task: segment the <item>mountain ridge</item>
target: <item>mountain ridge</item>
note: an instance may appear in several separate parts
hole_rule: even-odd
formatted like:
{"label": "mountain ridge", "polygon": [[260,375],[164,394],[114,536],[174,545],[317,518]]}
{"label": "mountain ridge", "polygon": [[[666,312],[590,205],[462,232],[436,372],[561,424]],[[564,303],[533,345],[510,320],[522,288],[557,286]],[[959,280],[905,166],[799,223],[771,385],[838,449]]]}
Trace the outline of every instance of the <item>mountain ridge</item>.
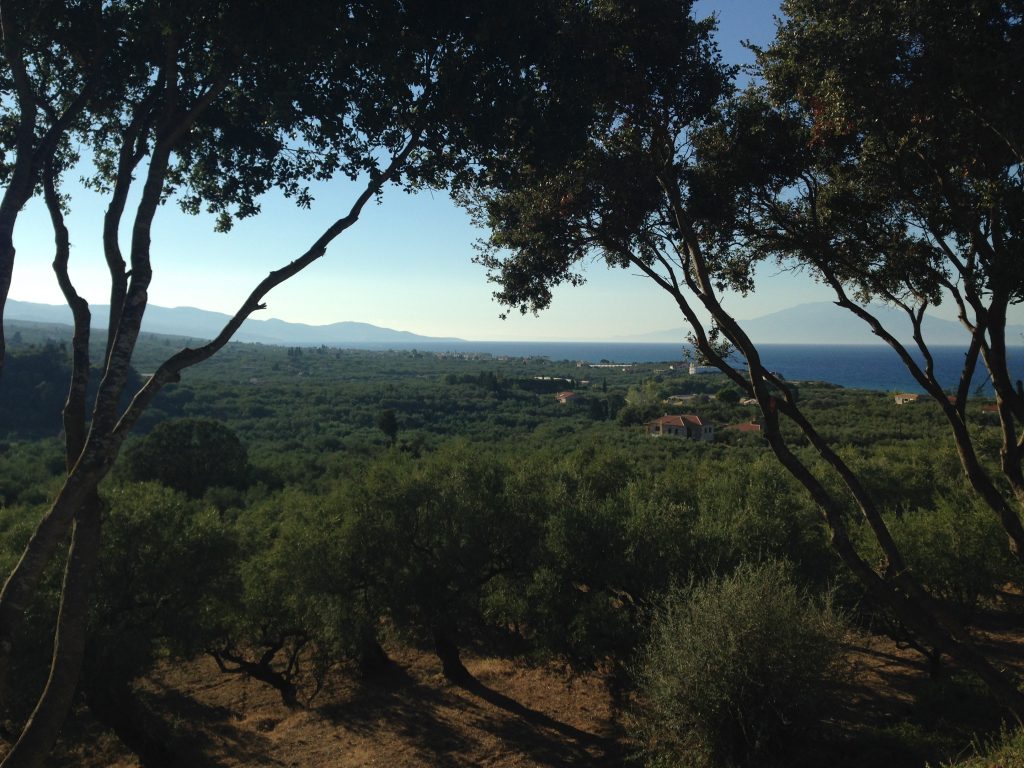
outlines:
{"label": "mountain ridge", "polygon": [[[275,318],[261,319],[250,318],[245,321],[233,337],[232,341],[301,346],[334,346],[348,343],[373,344],[432,342],[460,342],[459,338],[431,337],[354,321],[343,321],[325,325],[313,325],[289,322]],[[231,317],[227,314],[190,307],[168,308],[149,304],[141,327],[144,332],[205,339],[213,339]],[[72,325],[72,316],[67,306],[8,300],[5,315],[6,319]],[[96,305],[92,307],[93,327],[104,328],[109,310],[108,305]]]}
{"label": "mountain ridge", "polygon": [[[859,318],[829,302],[811,302],[739,322],[757,344],[814,344],[818,345],[883,344]],[[356,321],[344,321],[323,325],[313,325],[271,318],[246,320],[234,337],[234,341],[290,346],[339,346],[347,344],[373,346],[451,343],[465,344],[474,341],[453,337],[433,337]],[[168,308],[150,304],[143,322],[143,331],[174,336],[210,339],[217,335],[230,316],[223,313],[189,307]],[[5,315],[11,320],[72,325],[71,313],[67,306],[8,300]],[[937,346],[967,346],[968,332],[956,322],[926,314],[923,332],[929,344]],[[870,308],[902,343],[913,343],[910,323],[901,310],[873,304]],[[614,337],[602,343],[683,343],[688,329],[680,328]],[[1010,345],[1024,341],[1024,325],[1007,325],[1006,336]],[[93,306],[93,327],[104,327],[109,309],[106,305]]]}
{"label": "mountain ridge", "polygon": [[[838,307],[830,301],[806,303],[738,322],[756,344],[813,344],[817,345],[838,344],[846,345],[885,344],[883,340],[873,334],[867,325],[851,313]],[[959,323],[934,316],[926,313],[923,325],[923,333],[926,341],[932,346],[967,346],[970,334]],[[910,321],[902,310],[883,305],[871,305],[867,307],[902,344],[914,344]],[[681,342],[688,332],[684,326],[650,333],[620,337],[614,341],[638,343]],[[1007,325],[1005,333],[1009,344],[1024,342],[1024,325]]]}

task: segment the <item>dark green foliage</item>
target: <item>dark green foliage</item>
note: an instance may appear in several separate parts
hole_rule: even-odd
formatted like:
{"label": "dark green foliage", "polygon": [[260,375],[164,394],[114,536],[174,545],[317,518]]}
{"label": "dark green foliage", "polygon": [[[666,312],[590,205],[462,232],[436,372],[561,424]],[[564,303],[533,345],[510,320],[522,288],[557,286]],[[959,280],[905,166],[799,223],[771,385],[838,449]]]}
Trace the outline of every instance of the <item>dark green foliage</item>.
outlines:
{"label": "dark green foliage", "polygon": [[215,510],[155,483],[124,485],[109,492],[101,563],[96,586],[96,600],[90,622],[90,637],[86,667],[87,687],[100,688],[116,684],[124,685],[147,671],[158,658],[190,659],[203,652],[223,633],[223,623],[238,592],[236,579],[237,545],[234,533]]}
{"label": "dark green foliage", "polygon": [[389,445],[393,445],[396,441],[398,432],[398,422],[396,414],[393,409],[385,409],[378,414],[376,421],[377,428],[384,434],[388,441]]}
{"label": "dark green foliage", "polygon": [[40,440],[32,442],[0,442],[0,507],[18,504],[38,504],[48,501],[58,486],[65,467],[65,461],[61,447],[56,440]]}
{"label": "dark green foliage", "polygon": [[650,479],[623,453],[607,447],[599,450],[590,445],[553,460],[540,456],[530,472],[530,498],[540,511],[538,537],[532,550],[533,562],[519,585],[510,582],[498,595],[507,622],[519,627],[529,647],[542,656],[555,655],[581,667],[628,658],[634,648],[652,600],[676,580],[686,579],[692,560],[691,509],[668,496],[663,487]]}
{"label": "dark green foliage", "polygon": [[[86,697],[123,691],[135,677],[146,674],[158,659],[192,659],[223,634],[223,624],[238,593],[235,576],[237,563],[234,533],[215,511],[155,483],[113,487],[106,499],[105,532],[94,601],[89,618],[89,637],[81,686]],[[52,650],[47,640],[53,633],[53,610],[58,600],[62,563],[57,563],[49,570],[44,587],[30,607],[18,646],[21,650],[11,672],[17,697],[6,702],[15,720],[26,715],[34,702],[33,694],[46,678]],[[36,508],[5,509],[5,527],[0,532],[0,564],[9,566],[20,551],[40,513]]]}
{"label": "dark green foliage", "polygon": [[[16,638],[21,651],[8,671],[11,695],[5,702],[5,717],[12,723],[22,722],[28,717],[35,703],[35,693],[46,681],[52,649],[45,641],[52,636],[54,625],[54,610],[58,604],[62,562],[47,569],[41,588],[24,613],[25,622]],[[40,504],[24,504],[0,508],[0,565],[10,569],[15,564],[34,529],[39,516],[45,512],[45,506]]]}
{"label": "dark green foliage", "polygon": [[[1021,273],[1017,261],[1021,232],[1013,224],[999,235],[974,236],[1015,218],[1023,199],[1017,145],[1023,108],[1015,95],[1021,84],[1016,64],[1024,34],[1019,6],[1003,3],[914,2],[899,4],[868,2],[856,7],[825,6],[804,0],[790,0],[784,5],[787,18],[774,42],[760,57],[772,98],[795,115],[803,148],[797,161],[815,165],[815,189],[804,190],[787,212],[785,250],[857,290],[885,297],[915,285],[914,304],[941,302],[940,290],[949,276],[978,280],[966,290],[967,299],[1004,307],[1021,301]],[[757,243],[771,249],[781,243],[770,236]],[[975,249],[987,256],[975,263]]]}
{"label": "dark green foliage", "polygon": [[730,460],[703,461],[689,474],[688,483],[678,493],[683,498],[690,499],[696,511],[692,534],[697,557],[696,570],[704,577],[732,570],[744,561],[783,558],[790,560],[796,572],[806,581],[814,581],[822,588],[832,575],[835,563],[818,523],[818,512],[803,492],[772,458],[760,450],[743,454],[736,450]]}
{"label": "dark green foliage", "polygon": [[208,419],[179,419],[162,422],[146,437],[126,452],[125,463],[127,478],[136,481],[156,481],[196,499],[201,497],[211,488],[223,487],[244,488],[250,479],[247,451],[234,432],[219,422]]}
{"label": "dark green foliage", "polygon": [[454,642],[464,641],[486,622],[486,598],[499,578],[505,586],[523,578],[533,566],[535,545],[542,508],[533,502],[536,497],[511,466],[485,453],[454,444],[417,463],[394,456],[375,465],[346,500],[354,534],[351,542],[359,548],[348,554],[363,568],[363,577],[376,591],[380,606],[398,627],[421,637],[443,634]]}
{"label": "dark green foliage", "polygon": [[40,348],[23,351],[8,356],[5,364],[3,377],[0,381],[0,436],[15,435],[26,437],[57,436],[61,427],[60,414],[67,396],[66,383],[70,370],[69,354],[63,345],[47,344]]}
{"label": "dark green foliage", "polygon": [[522,613],[539,650],[567,658],[576,665],[585,667],[607,660],[622,660],[629,658],[638,640],[653,598],[675,581],[686,578],[692,563],[693,543],[689,535],[692,517],[687,506],[672,502],[651,485],[632,482],[603,495],[586,486],[571,490],[572,484],[557,486],[545,527],[539,564],[522,598]]}
{"label": "dark green foliage", "polygon": [[727,387],[718,391],[715,396],[719,401],[734,405],[739,402],[742,393],[734,387]]}
{"label": "dark green foliage", "polygon": [[543,545],[543,560],[535,573],[525,596],[524,610],[528,624],[536,634],[540,648],[565,657],[580,665],[588,665],[607,657],[627,653],[632,644],[634,632],[632,596],[625,592],[622,579],[625,554],[624,527],[624,511],[615,498],[601,498],[588,489],[569,495],[562,488],[546,521]]}
{"label": "dark green foliage", "polygon": [[[442,626],[457,647],[562,659],[578,667],[629,662],[662,595],[674,585],[727,573],[746,560],[786,558],[798,583],[819,591],[837,577],[837,566],[810,502],[759,444],[696,443],[650,439],[641,430],[590,418],[589,408],[570,409],[514,383],[575,377],[575,362],[489,360],[493,375],[481,376],[481,362],[405,352],[303,351],[304,377],[272,368],[299,358],[282,349],[236,344],[160,398],[164,413],[194,419],[221,419],[248,444],[259,482],[244,489],[209,488],[204,500],[222,509],[227,532],[216,530],[204,509],[152,484],[113,490],[112,526],[137,533],[139,541],[165,541],[127,500],[134,494],[172,521],[166,551],[212,579],[197,608],[210,611],[198,619],[182,606],[182,634],[176,637],[160,614],[133,607],[129,634],[149,646],[126,653],[126,667],[144,668],[154,653],[185,657],[201,646],[223,653],[226,669],[240,668],[228,656],[252,663],[284,639],[269,668],[299,702],[314,695],[326,669],[346,659],[371,669],[382,661],[377,643],[398,637],[429,645]],[[1000,581],[1013,575],[997,552],[999,535],[963,499],[955,457],[935,447],[943,425],[933,408],[897,408],[886,395],[804,384],[803,405],[885,504],[914,568],[935,568],[937,593],[983,605]],[[15,557],[39,511],[25,506],[47,500],[64,463],[56,443],[10,443],[0,457],[0,486],[8,493],[0,537]],[[607,370],[609,401],[631,390],[651,398],[722,390],[721,377],[670,377],[661,365],[641,365],[630,371]],[[747,407],[711,400],[686,405],[719,425],[750,419]],[[394,452],[385,449],[375,422],[383,407],[401,411],[403,427]],[[239,541],[237,553],[214,557],[189,530]],[[45,668],[45,647],[19,674],[31,690]],[[112,529],[110,546],[123,547],[133,569],[131,541]],[[166,583],[144,574],[144,602]],[[979,439],[998,441],[997,428],[978,426]],[[48,612],[40,606],[38,635],[45,635]],[[935,531],[916,526],[927,519],[944,521]],[[605,397],[595,389],[580,389],[588,400]],[[290,656],[298,649],[300,665],[289,672]],[[159,552],[140,544],[162,568]],[[861,595],[845,585],[844,599]],[[212,562],[194,563],[205,552]]]}
{"label": "dark green foliage", "polygon": [[380,661],[382,621],[404,636],[423,642],[442,636],[457,649],[459,645],[486,641],[490,630],[498,631],[508,619],[495,592],[516,586],[532,568],[541,508],[535,501],[534,485],[498,458],[454,444],[419,461],[397,451],[380,457],[360,478],[341,483],[330,496],[321,500],[292,490],[251,508],[239,520],[249,554],[243,567],[244,598],[226,649],[261,648],[286,635],[309,647],[321,671],[340,658],[351,658],[368,667]]}
{"label": "dark green foliage", "polygon": [[[1005,534],[988,509],[978,503],[964,488],[950,490],[937,500],[933,508],[918,508],[891,515],[887,521],[890,529],[904,552],[908,563],[931,593],[944,602],[959,620],[969,624],[980,606],[992,600],[1006,583],[1020,583],[1023,573],[1020,565],[1004,550]],[[860,531],[864,546],[868,546],[869,537],[865,531]]]}
{"label": "dark green foliage", "polygon": [[658,403],[651,403],[644,405],[639,405],[627,402],[623,407],[618,410],[617,417],[617,421],[619,425],[625,427],[642,425],[651,420],[656,418],[664,413],[663,407]]}
{"label": "dark green foliage", "polygon": [[610,419],[614,419],[618,417],[620,412],[626,404],[625,396],[619,393],[613,392],[607,396],[607,417]]}
{"label": "dark green foliage", "polygon": [[[240,602],[228,612],[226,632],[212,649],[228,669],[243,670],[246,663],[253,665],[248,671],[266,675],[280,690],[287,704],[295,702],[300,683],[313,682],[306,690],[307,697],[316,694],[327,670],[342,659],[365,660],[376,648],[376,635],[382,608],[364,560],[365,548],[373,544],[361,538],[349,515],[335,510],[335,503],[297,491],[289,491],[250,507],[238,517],[237,527],[245,556],[239,570],[243,588]],[[298,665],[300,652],[308,664],[308,669]],[[261,655],[268,663],[260,665]]]}
{"label": "dark green foliage", "polygon": [[657,615],[637,670],[642,697],[638,724],[649,766],[689,765],[715,767],[788,765],[792,748],[817,723],[830,678],[836,670],[844,624],[828,602],[815,602],[794,585],[784,564],[769,562],[759,565],[742,565],[732,574],[671,592]]}

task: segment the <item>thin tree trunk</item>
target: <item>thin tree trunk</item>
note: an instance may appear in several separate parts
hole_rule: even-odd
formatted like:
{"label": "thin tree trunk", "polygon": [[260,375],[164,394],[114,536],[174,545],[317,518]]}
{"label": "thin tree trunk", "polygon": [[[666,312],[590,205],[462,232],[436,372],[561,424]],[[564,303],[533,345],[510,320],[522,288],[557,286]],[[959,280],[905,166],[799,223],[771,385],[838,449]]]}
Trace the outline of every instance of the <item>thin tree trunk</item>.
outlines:
{"label": "thin tree trunk", "polygon": [[[66,471],[70,474],[84,447],[86,438],[86,393],[88,385],[90,361],[89,357],[90,315],[88,305],[76,292],[67,273],[70,253],[69,237],[54,184],[54,169],[49,161],[44,170],[44,195],[54,229],[56,251],[53,266],[59,284],[73,314],[74,326],[72,375],[63,414]],[[11,644],[13,628],[11,621],[0,621],[0,703],[6,698],[8,673],[12,651]],[[71,525],[71,519],[69,514],[65,519],[50,519],[50,532],[41,534],[51,542],[42,550],[51,552],[46,561],[66,537]]]}
{"label": "thin tree trunk", "polygon": [[0,594],[0,670],[8,669],[12,658],[14,637],[45,570],[52,560],[59,547],[66,541],[77,511],[91,498],[95,497],[99,479],[94,473],[84,472],[80,466],[69,476],[50,509],[37,526],[18,562],[8,577]]}
{"label": "thin tree trunk", "polygon": [[2,37],[2,50],[10,70],[15,87],[17,104],[21,113],[16,136],[15,159],[8,183],[0,203],[0,378],[2,378],[6,347],[2,321],[11,283],[16,252],[13,241],[14,228],[19,213],[31,195],[34,187],[33,166],[35,139],[36,101],[28,79],[16,31],[16,25],[11,17],[9,3],[0,3],[0,33]]}
{"label": "thin tree trunk", "polygon": [[66,567],[49,679],[33,713],[12,750],[0,764],[0,768],[41,768],[57,739],[72,703],[80,675],[84,650],[86,619],[92,582],[97,566],[100,547],[100,499],[94,492],[80,508],[77,514]]}
{"label": "thin tree trunk", "polygon": [[[991,349],[982,344],[979,327],[972,330],[972,343],[965,360],[957,397],[957,406],[951,404],[930,366],[923,371],[901,342],[887,330],[875,316],[851,300],[840,282],[834,278],[829,282],[838,299],[838,304],[862,320],[897,353],[907,370],[937,403],[948,421],[961,464],[972,487],[998,517],[1008,538],[1009,550],[1014,557],[1024,564],[1024,528],[1018,511],[1014,510],[999,491],[981,464],[961,411],[979,351],[980,349],[1000,402],[1006,405],[999,412],[1004,434],[1004,473],[1015,491],[1021,489],[1018,499],[1024,502],[1024,479],[1020,475],[1019,459],[1007,466],[1005,460],[1008,452],[1015,451],[1012,409],[1008,410],[1015,394],[1007,374],[1006,361],[1000,335],[996,330],[1001,322],[1005,326],[1005,313],[996,315],[996,326],[990,326],[991,316],[986,323],[991,335],[1001,341]],[[915,339],[922,354],[927,354],[928,348],[924,341],[920,320],[914,320]]]}
{"label": "thin tree trunk", "polygon": [[[809,492],[819,508],[829,530],[832,546],[877,602],[892,611],[908,628],[979,676],[989,688],[1017,718],[1024,718],[1024,697],[1010,673],[996,668],[976,649],[969,635],[939,608],[911,574],[900,567],[903,558],[879,514],[852,472],[824,442],[802,415],[783,383],[777,382],[787,396],[781,404],[767,390],[767,374],[761,363],[757,348],[736,321],[720,304],[698,241],[688,226],[681,202],[674,196],[670,178],[663,183],[684,241],[684,261],[680,262],[682,279],[728,339],[746,358],[750,373],[745,378],[714,349],[700,319],[683,293],[674,268],[663,258],[659,262],[667,271],[667,278],[642,259],[631,258],[632,263],[670,294],[695,332],[701,351],[719,368],[756,398],[764,417],[769,445],[786,469]],[[880,575],[861,558],[850,541],[842,516],[830,495],[811,470],[789,450],[779,430],[778,409],[782,407],[815,446],[830,465],[842,478],[848,491],[863,513],[888,560],[887,579]]]}
{"label": "thin tree trunk", "polygon": [[2,322],[11,284],[16,251],[13,240],[14,227],[21,208],[28,199],[24,191],[14,188],[15,180],[12,180],[0,204],[0,379],[1,381],[6,355],[6,342]]}

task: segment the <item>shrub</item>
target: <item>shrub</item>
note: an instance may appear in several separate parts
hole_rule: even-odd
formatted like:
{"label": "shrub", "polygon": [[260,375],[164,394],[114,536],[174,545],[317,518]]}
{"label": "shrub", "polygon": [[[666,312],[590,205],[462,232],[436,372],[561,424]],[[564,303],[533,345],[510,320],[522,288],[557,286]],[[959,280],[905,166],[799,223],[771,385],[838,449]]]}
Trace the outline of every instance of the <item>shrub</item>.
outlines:
{"label": "shrub", "polygon": [[212,508],[156,483],[140,483],[112,487],[105,496],[107,508],[90,625],[84,677],[86,687],[126,683],[146,672],[159,658],[191,658],[203,652],[222,629],[222,616],[238,600],[236,578],[237,542],[231,529]]}
{"label": "shrub", "polygon": [[1024,728],[1019,727],[1013,730],[1004,730],[998,739],[988,746],[982,754],[978,754],[963,761],[949,764],[943,768],[1024,768]]}
{"label": "shrub", "polygon": [[760,565],[743,564],[731,575],[670,592],[657,615],[637,669],[642,698],[636,724],[649,765],[760,766],[783,763],[793,740],[815,721],[829,679],[837,669],[843,624],[828,600],[814,602],[793,584],[787,564],[772,562]]}
{"label": "shrub", "polygon": [[1004,533],[991,511],[963,493],[955,493],[938,500],[935,510],[917,509],[895,517],[887,522],[909,565],[923,584],[949,607],[961,621],[968,622],[979,605],[995,596],[999,586],[1008,581],[1018,581],[1022,575],[1020,567],[1007,552]]}
{"label": "shrub", "polygon": [[160,423],[149,435],[126,450],[125,465],[128,480],[140,482],[155,481],[195,498],[200,498],[212,487],[245,488],[249,480],[249,463],[246,449],[234,432],[219,422],[208,419],[179,419]]}
{"label": "shrub", "polygon": [[[920,508],[886,514],[885,520],[910,569],[929,592],[942,602],[959,622],[970,623],[981,606],[995,598],[1002,584],[1020,581],[1022,574],[1020,564],[1010,556],[1005,545],[1005,534],[991,511],[962,488],[955,485],[945,489],[932,508]],[[880,549],[866,525],[852,527],[855,542],[868,560],[880,557]],[[892,616],[881,618],[892,627],[891,634],[903,640],[905,631]],[[919,647],[935,664],[939,654],[930,648]]]}

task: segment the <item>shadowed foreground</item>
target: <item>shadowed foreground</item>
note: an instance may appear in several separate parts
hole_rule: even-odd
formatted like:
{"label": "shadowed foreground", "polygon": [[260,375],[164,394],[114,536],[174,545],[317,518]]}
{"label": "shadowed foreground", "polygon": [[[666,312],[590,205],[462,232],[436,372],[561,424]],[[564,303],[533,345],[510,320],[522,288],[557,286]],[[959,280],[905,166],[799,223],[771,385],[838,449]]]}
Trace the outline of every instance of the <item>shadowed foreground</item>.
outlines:
{"label": "shadowed foreground", "polygon": [[[166,667],[140,684],[139,699],[164,717],[163,736],[174,748],[178,765],[202,768],[281,766],[340,768],[374,765],[455,768],[486,765],[490,768],[623,765],[633,746],[622,728],[627,715],[611,696],[608,677],[595,673],[576,675],[556,665],[530,667],[517,660],[465,657],[466,665],[474,679],[459,687],[444,679],[434,654],[408,649],[390,649],[394,663],[385,671],[364,680],[350,668],[336,669],[307,707],[288,710],[272,687],[241,677],[221,674],[210,659],[179,667]],[[817,732],[809,734],[795,766],[832,765],[839,768],[876,764],[912,768],[968,756],[972,732],[985,741],[996,716],[983,692],[947,666],[934,678],[920,656],[881,637],[851,636],[847,648],[848,672]],[[140,764],[112,735],[91,722],[77,718],[69,738],[52,763],[56,766],[134,768]],[[1024,658],[1010,614],[986,615],[978,639],[997,657],[1018,668]]]}
{"label": "shadowed foreground", "polygon": [[[387,671],[366,681],[344,671],[334,674],[307,709],[287,710],[276,692],[266,685],[219,673],[212,661],[203,660],[181,669],[163,669],[155,679],[145,681],[142,697],[153,709],[167,713],[169,736],[174,740],[181,765],[227,768],[234,766],[323,766],[327,768],[374,765],[415,766],[620,766],[626,749],[602,675],[571,676],[554,667],[529,668],[508,660],[467,658],[467,666],[476,679],[463,688],[448,683],[439,672],[436,656],[412,651],[395,652],[395,664]],[[93,746],[62,755],[61,765],[130,767],[139,764],[110,737],[102,736],[90,741]]]}

